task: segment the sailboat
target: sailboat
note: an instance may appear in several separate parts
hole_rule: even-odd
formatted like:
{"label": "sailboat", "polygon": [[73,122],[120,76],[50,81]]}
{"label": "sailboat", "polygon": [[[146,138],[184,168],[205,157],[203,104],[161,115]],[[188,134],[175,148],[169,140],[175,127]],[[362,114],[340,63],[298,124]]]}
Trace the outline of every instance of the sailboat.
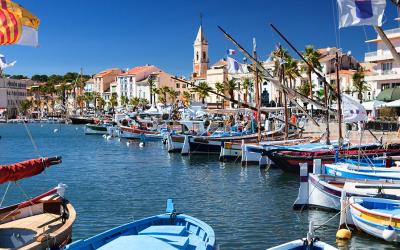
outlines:
{"label": "sailboat", "polygon": [[[66,184],[60,184],[46,192],[35,197],[11,206],[0,208],[0,249],[9,248],[14,249],[18,248],[29,249],[46,249],[61,248],[70,242],[72,238],[72,226],[76,218],[76,213],[74,208],[65,197]],[[49,167],[61,163],[61,157],[52,157],[48,158],[43,158],[33,159],[13,164],[0,166],[0,184],[11,182],[15,182],[22,179],[31,177],[39,174]]]}

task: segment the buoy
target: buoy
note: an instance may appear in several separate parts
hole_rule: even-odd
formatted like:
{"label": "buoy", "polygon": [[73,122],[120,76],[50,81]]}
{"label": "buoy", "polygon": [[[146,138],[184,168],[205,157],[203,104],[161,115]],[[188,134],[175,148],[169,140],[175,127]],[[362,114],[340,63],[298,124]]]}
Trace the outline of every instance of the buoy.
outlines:
{"label": "buoy", "polygon": [[382,235],[383,239],[385,239],[387,241],[392,241],[396,240],[397,236],[396,232],[392,226],[390,225],[389,225],[383,230]]}
{"label": "buoy", "polygon": [[105,134],[101,137],[106,138],[108,136]]}
{"label": "buoy", "polygon": [[112,136],[110,135],[109,134],[106,138],[107,140],[111,140]]}
{"label": "buoy", "polygon": [[57,133],[58,131],[58,129],[54,129],[53,132],[53,133]]}
{"label": "buoy", "polygon": [[126,144],[129,148],[130,145],[130,141],[127,141]]}
{"label": "buoy", "polygon": [[342,240],[347,240],[351,238],[351,231],[347,229],[341,229],[337,231],[336,238]]}
{"label": "buoy", "polygon": [[143,148],[145,145],[145,143],[144,142],[140,142],[139,145],[139,147]]}

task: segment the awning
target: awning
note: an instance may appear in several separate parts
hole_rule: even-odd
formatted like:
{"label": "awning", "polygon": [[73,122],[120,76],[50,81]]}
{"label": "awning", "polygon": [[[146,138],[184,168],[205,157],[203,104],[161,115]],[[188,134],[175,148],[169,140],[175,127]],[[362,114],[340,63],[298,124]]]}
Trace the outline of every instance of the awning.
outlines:
{"label": "awning", "polygon": [[372,100],[374,101],[363,102],[362,105],[366,110],[373,110],[378,108],[382,106],[385,106],[386,103],[382,101],[376,100]]}
{"label": "awning", "polygon": [[389,102],[390,101],[394,101],[400,99],[400,88],[388,88],[390,89],[386,89],[380,92],[376,98],[376,100]]}
{"label": "awning", "polygon": [[400,107],[400,99],[398,100],[397,100],[387,103],[382,106],[386,107]]}

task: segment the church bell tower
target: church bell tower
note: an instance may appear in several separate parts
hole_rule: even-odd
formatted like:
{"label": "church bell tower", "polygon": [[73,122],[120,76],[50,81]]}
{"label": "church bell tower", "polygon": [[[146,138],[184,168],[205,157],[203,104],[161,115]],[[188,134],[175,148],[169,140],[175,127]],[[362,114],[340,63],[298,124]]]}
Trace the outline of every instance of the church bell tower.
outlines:
{"label": "church bell tower", "polygon": [[205,37],[203,31],[202,25],[200,25],[196,38],[194,42],[194,49],[193,70],[193,78],[206,78],[207,71],[209,62],[208,53],[208,42]]}

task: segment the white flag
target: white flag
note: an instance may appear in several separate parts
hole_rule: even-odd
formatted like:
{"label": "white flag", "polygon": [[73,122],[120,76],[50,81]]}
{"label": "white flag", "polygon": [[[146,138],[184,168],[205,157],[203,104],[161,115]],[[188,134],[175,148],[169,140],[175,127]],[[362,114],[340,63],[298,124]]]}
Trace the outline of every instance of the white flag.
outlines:
{"label": "white flag", "polygon": [[10,62],[12,63],[7,63],[6,59],[4,55],[0,54],[0,68],[3,69],[14,66],[16,62],[17,61]]}
{"label": "white flag", "polygon": [[352,97],[348,95],[344,94],[341,94],[342,104],[343,109],[342,111],[343,115],[343,119],[345,123],[350,123],[362,121],[367,121],[368,118],[367,113],[364,107],[356,100]]}
{"label": "white flag", "polygon": [[232,74],[247,73],[248,73],[248,71],[246,66],[244,63],[243,65],[238,62],[234,59],[230,57],[227,57],[227,65],[228,73]]}
{"label": "white flag", "polygon": [[368,25],[381,26],[384,12],[386,4],[386,0],[337,0],[338,4],[339,20],[339,28],[350,26],[363,25]]}

